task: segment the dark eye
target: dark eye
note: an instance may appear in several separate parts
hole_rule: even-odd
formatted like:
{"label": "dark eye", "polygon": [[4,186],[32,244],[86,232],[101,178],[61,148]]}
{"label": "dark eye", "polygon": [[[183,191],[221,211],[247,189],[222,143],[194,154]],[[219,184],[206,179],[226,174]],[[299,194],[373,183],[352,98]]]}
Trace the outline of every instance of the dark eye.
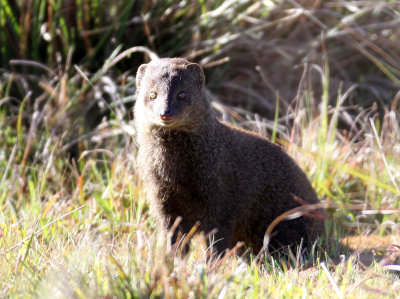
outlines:
{"label": "dark eye", "polygon": [[151,92],[149,97],[151,98],[149,99],[156,99],[157,97],[157,93],[155,92]]}
{"label": "dark eye", "polygon": [[177,97],[179,98],[177,99],[184,100],[186,97],[186,93],[182,91],[182,92],[179,93]]}

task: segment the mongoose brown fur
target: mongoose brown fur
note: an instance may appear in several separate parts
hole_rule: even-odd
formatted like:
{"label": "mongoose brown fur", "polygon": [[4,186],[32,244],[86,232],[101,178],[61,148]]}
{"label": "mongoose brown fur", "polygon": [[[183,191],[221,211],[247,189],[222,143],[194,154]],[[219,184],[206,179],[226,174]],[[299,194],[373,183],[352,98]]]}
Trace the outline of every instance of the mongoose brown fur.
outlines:
{"label": "mongoose brown fur", "polygon": [[[216,229],[214,248],[221,253],[241,241],[256,254],[262,248],[264,235],[269,224],[282,213],[301,205],[294,199],[294,195],[310,204],[317,203],[318,199],[305,174],[286,153],[266,139],[255,133],[233,127],[218,120],[214,115],[204,89],[205,77],[202,69],[199,65],[180,58],[163,58],[140,66],[136,75],[137,97],[134,111],[139,150],[137,163],[139,174],[144,182],[151,209],[165,228],[170,228],[178,216],[183,217],[176,231],[186,234],[199,220],[201,232],[208,233]],[[300,243],[301,238],[307,243],[314,239],[314,220],[306,217],[283,221],[276,226],[269,246],[275,248]],[[176,241],[176,232],[171,242]]]}

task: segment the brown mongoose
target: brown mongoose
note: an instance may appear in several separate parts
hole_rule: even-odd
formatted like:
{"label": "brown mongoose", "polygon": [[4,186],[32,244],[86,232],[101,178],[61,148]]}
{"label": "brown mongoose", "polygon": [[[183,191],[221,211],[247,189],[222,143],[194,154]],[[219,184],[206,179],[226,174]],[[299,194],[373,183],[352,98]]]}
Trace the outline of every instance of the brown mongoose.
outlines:
{"label": "brown mongoose", "polygon": [[[152,61],[139,67],[136,75],[137,97],[134,110],[138,145],[138,171],[144,183],[150,207],[165,228],[170,228],[178,216],[183,217],[176,231],[186,234],[199,221],[199,229],[206,233],[216,229],[214,248],[220,253],[234,246],[239,241],[243,241],[255,254],[262,248],[264,235],[269,224],[277,217],[286,211],[301,205],[294,199],[294,195],[310,204],[317,203],[318,199],[306,176],[290,157],[277,146],[255,133],[233,127],[217,120],[206,97],[204,88],[205,80],[203,70],[199,65],[180,58],[165,58]],[[274,248],[299,243],[302,238],[306,242],[311,241],[314,220],[309,218],[301,217],[293,220],[282,221],[275,229],[270,244]],[[171,242],[176,242],[176,232]]]}

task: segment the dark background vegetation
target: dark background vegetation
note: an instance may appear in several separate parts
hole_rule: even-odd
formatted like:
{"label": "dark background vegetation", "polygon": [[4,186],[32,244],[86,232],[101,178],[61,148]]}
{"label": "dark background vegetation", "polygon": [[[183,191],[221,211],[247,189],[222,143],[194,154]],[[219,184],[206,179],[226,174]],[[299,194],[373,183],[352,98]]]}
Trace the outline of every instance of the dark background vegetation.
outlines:
{"label": "dark background vegetation", "polygon": [[[19,103],[30,89],[32,102],[44,91],[37,83],[54,79],[55,75],[72,77],[77,73],[73,66],[77,65],[90,75],[97,72],[113,54],[135,46],[143,46],[163,57],[182,56],[202,64],[206,69],[208,86],[222,103],[241,107],[271,118],[274,114],[276,93],[279,92],[282,115],[296,97],[302,75],[306,70],[310,84],[315,84],[318,92],[318,75],[313,65],[322,66],[324,51],[330,67],[331,92],[335,95],[341,82],[344,90],[357,83],[357,89],[349,99],[352,104],[368,107],[374,103],[390,106],[400,83],[399,6],[398,1],[324,1],[316,0],[270,1],[270,7],[258,1],[179,1],[175,0],[159,1],[38,0],[20,1],[2,0],[0,9],[1,82],[9,81],[9,76],[14,76],[10,88],[10,96]],[[141,53],[135,53],[120,61],[107,73],[117,82],[135,74],[137,67],[149,59]],[[16,60],[29,60],[44,64],[48,69],[37,67]],[[79,96],[87,101],[93,100],[87,87]],[[74,86],[68,88],[81,89],[84,82],[71,80]]]}

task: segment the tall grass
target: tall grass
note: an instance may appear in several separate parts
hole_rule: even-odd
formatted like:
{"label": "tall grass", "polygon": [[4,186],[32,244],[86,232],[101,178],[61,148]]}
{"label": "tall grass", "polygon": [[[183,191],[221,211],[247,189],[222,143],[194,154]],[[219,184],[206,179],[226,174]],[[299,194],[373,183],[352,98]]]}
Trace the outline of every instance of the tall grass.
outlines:
{"label": "tall grass", "polygon": [[[389,104],[399,83],[399,52],[397,28],[399,9],[396,1],[375,1],[363,2],[302,0],[270,1],[218,1],[214,0],[196,1],[171,0],[165,1],[99,1],[95,0],[51,1],[40,0],[24,1],[3,0],[0,9],[1,64],[3,68],[31,74],[28,85],[33,78],[32,73],[42,77],[44,71],[11,59],[25,59],[43,63],[58,75],[60,71],[67,71],[69,63],[81,65],[84,70],[96,71],[116,49],[122,50],[135,46],[144,46],[161,56],[183,56],[201,63],[207,70],[210,88],[220,95],[220,99],[224,104],[236,105],[273,117],[275,109],[275,93],[279,91],[282,106],[280,115],[285,115],[288,106],[296,94],[304,63],[321,65],[323,50],[321,44],[321,35],[325,42],[325,54],[330,62],[330,87],[331,99],[335,98],[340,83],[346,89],[357,83],[357,91],[348,101],[366,108],[373,103]],[[143,60],[148,59],[136,53],[118,63],[113,69],[117,74],[132,74]],[[20,90],[17,96],[22,96],[24,90]],[[318,80],[315,75],[311,79]]]}
{"label": "tall grass", "polygon": [[[16,1],[0,0],[0,205],[2,209],[0,216],[0,297],[214,298],[283,297],[396,298],[400,290],[398,270],[400,174],[399,49],[397,32],[399,8],[396,1],[160,1]],[[232,252],[219,260],[208,260],[209,251],[200,235],[189,239],[191,248],[187,256],[176,254],[168,248],[166,238],[156,228],[135,171],[135,130],[132,124],[131,107],[135,99],[134,73],[139,64],[156,56],[186,56],[202,64],[207,74],[207,90],[213,106],[222,119],[258,132],[285,146],[288,152],[306,172],[323,202],[328,206],[327,241],[316,244],[310,256],[288,251],[277,257],[245,262]]]}

